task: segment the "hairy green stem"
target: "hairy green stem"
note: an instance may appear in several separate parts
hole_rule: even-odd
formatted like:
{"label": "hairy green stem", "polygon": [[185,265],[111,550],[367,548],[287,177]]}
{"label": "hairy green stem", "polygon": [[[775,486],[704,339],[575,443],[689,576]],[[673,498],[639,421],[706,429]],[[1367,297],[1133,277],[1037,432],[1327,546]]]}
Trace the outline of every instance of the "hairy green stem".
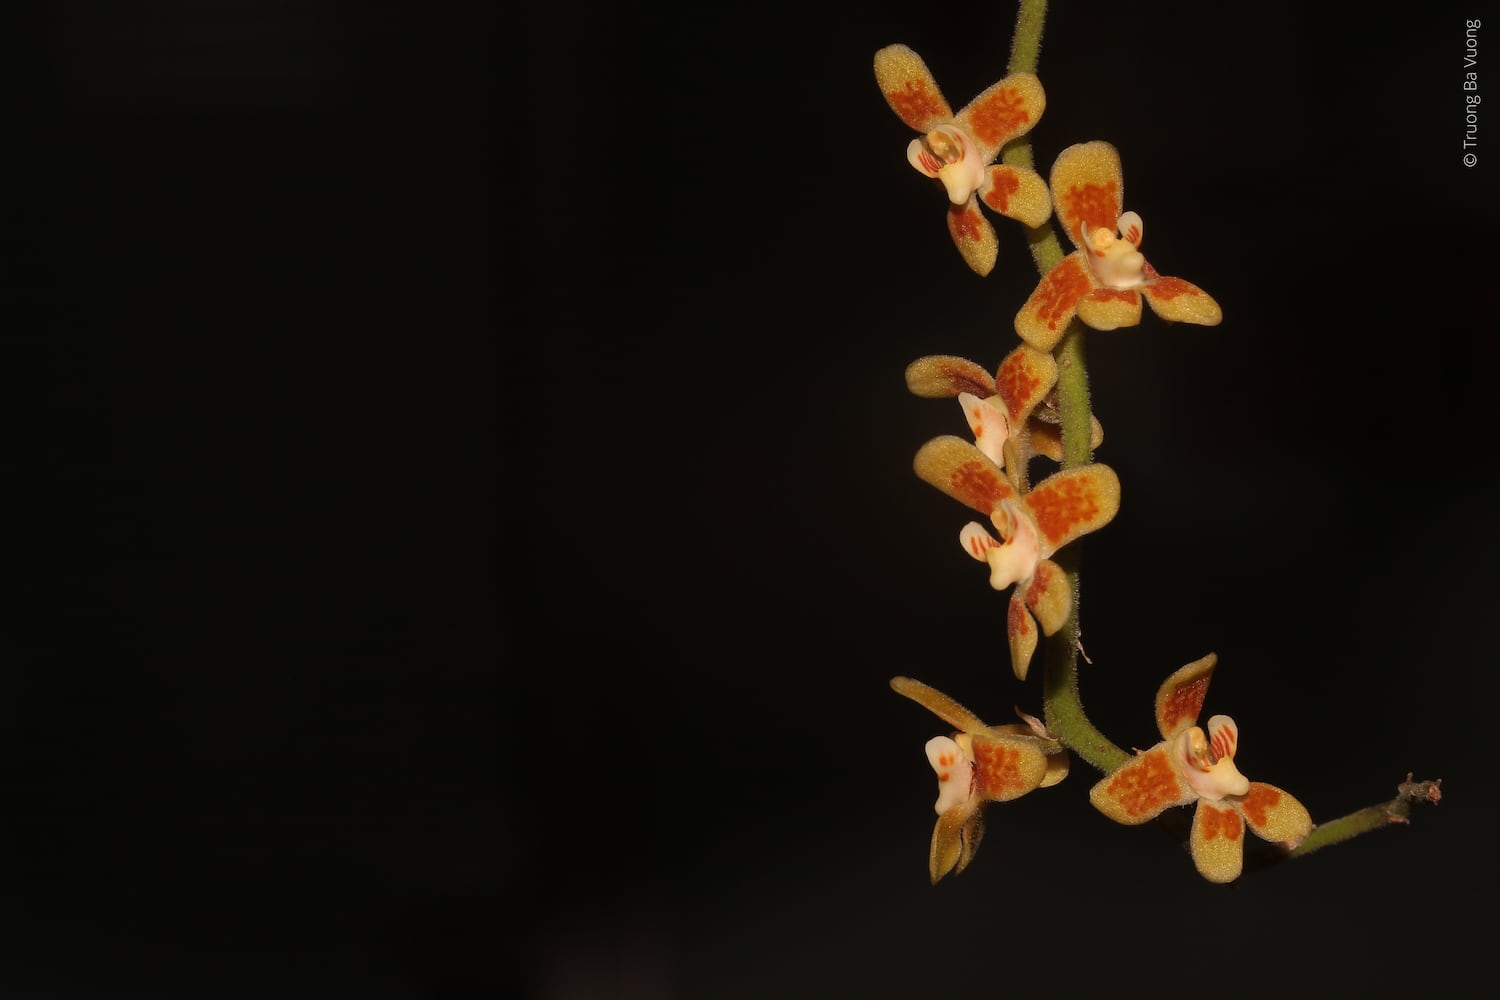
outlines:
{"label": "hairy green stem", "polygon": [[1008,74],[1022,72],[1036,72],[1047,7],[1047,0],[1021,0],[1012,41],[1010,61],[1007,70]]}
{"label": "hairy green stem", "polygon": [[[1067,623],[1046,641],[1043,699],[1046,726],[1059,740],[1099,770],[1109,772],[1125,762],[1129,755],[1104,736],[1088,719],[1079,696],[1077,665],[1079,626],[1079,577],[1080,543],[1076,541],[1059,553],[1056,561],[1065,571],[1074,598]],[[1084,351],[1083,327],[1075,320],[1070,323],[1053,354],[1058,363],[1057,406],[1062,423],[1065,469],[1092,462],[1091,437],[1092,425]],[[1008,72],[1035,72],[1046,15],[1047,0],[1020,0]],[[1064,258],[1063,250],[1049,222],[1028,233],[1028,242],[1038,270],[1043,277]],[[1032,168],[1033,160],[1029,139],[1008,145],[1001,158],[1005,164]]]}

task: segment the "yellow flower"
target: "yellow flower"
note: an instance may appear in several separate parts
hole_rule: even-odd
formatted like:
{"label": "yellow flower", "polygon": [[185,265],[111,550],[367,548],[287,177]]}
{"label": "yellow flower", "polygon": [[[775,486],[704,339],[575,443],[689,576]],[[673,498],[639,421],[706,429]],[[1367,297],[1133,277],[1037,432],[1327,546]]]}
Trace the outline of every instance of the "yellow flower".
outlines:
{"label": "yellow flower", "polygon": [[1025,342],[1040,350],[1051,351],[1074,315],[1087,326],[1099,330],[1110,330],[1139,324],[1142,297],[1162,319],[1210,326],[1219,324],[1223,313],[1213,298],[1186,280],[1159,275],[1139,251],[1143,237],[1143,221],[1136,212],[1123,213],[1123,177],[1118,151],[1109,143],[1097,141],[1070,146],[1058,156],[1051,173],[1051,192],[1059,224],[1076,249],[1045,275],[1015,319],[1015,329]]}
{"label": "yellow flower", "polygon": [[[905,373],[907,388],[915,395],[926,398],[958,398],[978,448],[1005,471],[1016,486],[1025,489],[1027,464],[1032,456],[1039,454],[1059,463],[1063,458],[1061,419],[1049,397],[1057,379],[1057,363],[1051,355],[1021,343],[1004,358],[993,376],[979,364],[958,355],[928,355],[911,362]],[[1100,447],[1104,429],[1091,414],[1091,449]]]}
{"label": "yellow flower", "polygon": [[978,522],[969,522],[960,533],[960,544],[975,559],[990,565],[990,586],[999,591],[1014,586],[1007,614],[1007,631],[1013,670],[1018,679],[1025,679],[1038,640],[1037,628],[1050,637],[1065,625],[1072,607],[1072,591],[1063,568],[1049,558],[1060,548],[1079,537],[1103,527],[1116,515],[1120,502],[1120,483],[1112,468],[1096,463],[1056,472],[1023,494],[999,465],[975,445],[955,436],[942,436],[925,443],[914,458],[914,469],[920,478],[987,517],[1001,536],[997,540]]}
{"label": "yellow flower", "polygon": [[948,197],[947,226],[964,260],[977,274],[988,275],[994,266],[999,245],[993,227],[978,209],[980,200],[996,212],[1032,227],[1040,226],[1052,212],[1045,181],[1032,169],[993,163],[1006,143],[1032,129],[1045,107],[1045,95],[1039,80],[1031,73],[1014,73],[983,91],[955,116],[923,60],[907,46],[898,44],[878,50],[873,63],[877,82],[892,109],[905,124],[923,134],[908,145],[908,160],[917,171],[940,182]]}
{"label": "yellow flower", "polygon": [[1068,775],[1068,754],[1037,719],[1022,715],[1025,723],[990,727],[952,698],[912,678],[896,677],[890,681],[893,690],[921,704],[957,730],[952,736],[938,736],[926,743],[927,756],[939,779],[939,796],[935,805],[938,816],[929,851],[929,873],[933,885],[950,872],[959,873],[971,862],[983,834],[983,806],[989,802],[1009,801],[1040,787],[1056,784]]}
{"label": "yellow flower", "polygon": [[1246,780],[1234,762],[1238,739],[1238,728],[1230,717],[1219,714],[1208,719],[1206,732],[1196,724],[1217,659],[1212,653],[1175,671],[1161,686],[1155,700],[1156,718],[1163,741],[1135,756],[1094,785],[1089,796],[1094,806],[1111,819],[1130,826],[1148,821],[1167,809],[1197,802],[1188,845],[1196,867],[1207,880],[1223,883],[1238,879],[1243,867],[1244,829],[1291,849],[1314,828],[1309,813],[1297,799],[1273,785]]}

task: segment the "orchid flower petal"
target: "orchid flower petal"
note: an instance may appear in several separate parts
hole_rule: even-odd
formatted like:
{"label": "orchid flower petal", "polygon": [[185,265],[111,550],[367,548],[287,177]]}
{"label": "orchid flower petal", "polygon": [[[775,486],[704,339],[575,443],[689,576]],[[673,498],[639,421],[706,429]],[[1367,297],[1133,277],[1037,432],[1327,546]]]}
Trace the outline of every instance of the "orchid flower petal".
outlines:
{"label": "orchid flower petal", "polygon": [[1170,759],[1166,743],[1160,743],[1146,751],[1138,754],[1095,784],[1090,791],[1090,802],[1102,813],[1114,821],[1128,825],[1144,823],[1169,808],[1193,802],[1195,796]]}
{"label": "orchid flower petal", "polygon": [[1252,832],[1263,839],[1293,847],[1311,832],[1314,825],[1306,808],[1295,798],[1278,787],[1260,782],[1251,782],[1248,792],[1235,803]]}
{"label": "orchid flower petal", "polygon": [[1037,350],[1050,351],[1054,348],[1074,315],[1079,303],[1096,285],[1088,266],[1084,263],[1082,252],[1078,251],[1066,257],[1043,277],[1014,319],[1014,327],[1021,339]]}
{"label": "orchid flower petal", "polygon": [[1198,872],[1211,882],[1226,883],[1234,881],[1241,873],[1243,866],[1244,834],[1243,823],[1239,812],[1231,806],[1222,806],[1206,801],[1200,801],[1195,810],[1189,841],[1190,852]]}
{"label": "orchid flower petal", "polygon": [[955,119],[966,132],[973,137],[984,163],[992,163],[1004,144],[1014,138],[1031,131],[1045,108],[1045,93],[1039,80],[1033,73],[1014,73],[985,89],[957,113]]}
{"label": "orchid flower petal", "polygon": [[1054,163],[1050,176],[1050,186],[1060,227],[1075,246],[1083,247],[1082,239],[1083,227],[1106,230],[1111,234],[1116,233],[1123,202],[1123,175],[1118,151],[1108,142],[1095,141],[1069,146],[1061,152]]}
{"label": "orchid flower petal", "polygon": [[941,123],[953,119],[952,111],[926,64],[913,50],[901,43],[880,49],[874,56],[874,70],[878,86],[899,118],[911,128],[924,133]]}
{"label": "orchid flower petal", "polygon": [[1103,527],[1113,519],[1120,507],[1120,482],[1115,472],[1107,465],[1094,463],[1057,472],[1040,482],[1023,498],[1022,503],[1035,520],[1042,537],[1042,557],[1047,557],[1074,539]]}
{"label": "orchid flower petal", "polygon": [[1121,214],[1116,224],[1120,238],[1138,249],[1141,245],[1143,240],[1143,220],[1138,213],[1132,211]]}
{"label": "orchid flower petal", "polygon": [[895,676],[889,682],[893,690],[925,707],[940,719],[961,732],[975,732],[987,730],[986,724],[969,710],[944,693],[920,681],[904,676]]}
{"label": "orchid flower petal", "polygon": [[1155,714],[1159,730],[1164,740],[1170,740],[1194,725],[1200,712],[1217,660],[1216,653],[1211,653],[1180,668],[1168,677],[1159,688],[1155,700]]}
{"label": "orchid flower petal", "polygon": [[1097,288],[1085,296],[1079,303],[1077,309],[1078,319],[1092,329],[1106,331],[1138,325],[1142,314],[1142,300],[1138,291],[1109,288]]}
{"label": "orchid flower petal", "polygon": [[1002,360],[995,373],[993,394],[998,395],[1004,403],[1013,428],[1020,427],[1056,384],[1058,371],[1056,361],[1050,353],[1038,350],[1024,343],[1014,349]]}
{"label": "orchid flower petal", "polygon": [[990,515],[1002,502],[1017,497],[1016,490],[1000,468],[972,443],[956,436],[946,435],[930,440],[920,448],[912,464],[919,478],[984,515]]}
{"label": "orchid flower petal", "polygon": [[1050,193],[1042,177],[1030,168],[996,164],[988,167],[983,182],[977,192],[981,201],[996,212],[1032,228],[1040,227],[1051,216],[1052,208]]}
{"label": "orchid flower petal", "polygon": [[1038,562],[1031,581],[1024,589],[1024,600],[1026,605],[1034,614],[1044,634],[1050,636],[1056,634],[1065,624],[1072,609],[1072,590],[1065,572],[1058,564],[1049,559],[1043,559]]}
{"label": "orchid flower petal", "polygon": [[917,359],[907,366],[905,379],[908,390],[916,396],[924,398],[953,398],[966,391],[984,399],[996,393],[996,379],[981,365],[962,357],[947,355],[929,355]]}
{"label": "orchid flower petal", "polygon": [[950,205],[946,214],[947,226],[952,240],[969,267],[980,276],[987,276],[993,269],[998,253],[998,239],[992,225],[979,209],[976,198],[971,194],[963,204]]}
{"label": "orchid flower petal", "polygon": [[1222,310],[1216,301],[1200,288],[1180,278],[1160,276],[1141,286],[1141,290],[1148,304],[1156,315],[1166,321],[1191,323],[1196,325],[1213,326],[1222,322]]}
{"label": "orchid flower petal", "polygon": [[1019,797],[1039,787],[1047,772],[1047,756],[1039,739],[1032,735],[991,732],[986,734],[974,733],[971,737],[975,794],[986,801],[1003,802]]}

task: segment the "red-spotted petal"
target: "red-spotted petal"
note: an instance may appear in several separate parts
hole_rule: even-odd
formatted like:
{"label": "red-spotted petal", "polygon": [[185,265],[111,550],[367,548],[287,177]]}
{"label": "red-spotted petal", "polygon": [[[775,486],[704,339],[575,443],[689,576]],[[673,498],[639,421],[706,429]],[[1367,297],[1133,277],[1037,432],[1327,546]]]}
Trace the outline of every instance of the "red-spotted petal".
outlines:
{"label": "red-spotted petal", "polygon": [[987,369],[965,358],[945,355],[930,355],[919,358],[908,365],[905,374],[906,386],[914,395],[925,398],[952,398],[966,391],[983,398],[996,394],[996,382]]}
{"label": "red-spotted petal", "polygon": [[918,703],[960,732],[981,732],[989,728],[969,710],[944,693],[910,677],[896,676],[889,681],[894,691]]}
{"label": "red-spotted petal", "polygon": [[1243,866],[1244,828],[1239,811],[1231,805],[1220,805],[1201,799],[1196,807],[1191,830],[1189,848],[1197,870],[1204,878],[1217,883],[1231,882],[1240,876]]}
{"label": "red-spotted petal", "polygon": [[1313,829],[1313,823],[1307,809],[1295,798],[1278,787],[1259,782],[1251,782],[1249,792],[1234,801],[1252,832],[1265,840],[1295,846]]}
{"label": "red-spotted petal", "polygon": [[1050,636],[1055,634],[1065,624],[1072,609],[1072,590],[1065,573],[1057,563],[1044,559],[1038,563],[1033,579],[1025,588],[1024,599],[1027,606],[1034,614],[1044,634]]}
{"label": "red-spotted petal", "polygon": [[1103,814],[1119,823],[1134,825],[1148,821],[1169,808],[1193,802],[1194,794],[1170,761],[1166,744],[1159,744],[1137,755],[1096,783],[1090,790],[1090,802]]}
{"label": "red-spotted petal", "polygon": [[874,57],[874,69],[877,83],[889,104],[901,120],[911,128],[924,133],[942,123],[952,120],[952,111],[926,64],[913,50],[901,43],[880,49]]}
{"label": "red-spotted petal", "polygon": [[1209,654],[1180,668],[1168,677],[1159,688],[1155,700],[1155,714],[1160,734],[1166,740],[1170,740],[1196,724],[1217,660],[1215,652]]}
{"label": "red-spotted petal", "polygon": [[1058,222],[1069,240],[1076,246],[1082,247],[1081,226],[1086,223],[1090,229],[1103,228],[1112,234],[1116,232],[1123,204],[1123,174],[1117,149],[1107,142],[1095,141],[1069,146],[1059,155],[1051,171],[1051,186]]}
{"label": "red-spotted petal", "polygon": [[1038,173],[1028,168],[996,164],[988,167],[984,182],[978,190],[979,198],[989,207],[998,213],[1033,228],[1041,226],[1051,214],[1052,206],[1050,195],[1045,182]]}
{"label": "red-spotted petal", "polygon": [[1138,249],[1143,241],[1143,220],[1139,214],[1133,211],[1122,213],[1117,222],[1120,238]]}
{"label": "red-spotted petal", "polygon": [[991,163],[1007,141],[1029,131],[1040,117],[1045,107],[1045,94],[1039,79],[1031,73],[1016,73],[989,87],[958,112],[956,120],[974,140],[983,162]]}
{"label": "red-spotted petal", "polygon": [[1107,465],[1095,463],[1057,472],[1040,482],[1023,498],[1023,502],[1036,520],[1043,541],[1042,554],[1044,558],[1071,541],[1106,525],[1118,511],[1120,503],[1120,484],[1117,474]]}
{"label": "red-spotted petal", "polygon": [[1191,283],[1179,278],[1160,276],[1146,283],[1140,289],[1152,310],[1161,318],[1168,321],[1192,323],[1198,325],[1213,326],[1222,322],[1222,309],[1210,295]]}
{"label": "red-spotted petal", "polygon": [[1025,680],[1038,642],[1038,626],[1025,605],[1022,595],[1017,590],[1012,592],[1007,611],[1007,633],[1013,671],[1018,680]]}
{"label": "red-spotted petal", "polygon": [[1050,353],[1022,344],[1010,352],[999,365],[994,380],[994,393],[1004,402],[1012,427],[1020,427],[1055,384],[1057,379],[1057,363]]}
{"label": "red-spotted petal", "polygon": [[976,795],[988,801],[1007,801],[1021,796],[1039,787],[1047,773],[1047,755],[1040,740],[1036,736],[991,732],[984,734],[973,734],[971,751],[974,762],[974,789]]}
{"label": "red-spotted petal", "polygon": [[1077,307],[1077,316],[1082,323],[1096,330],[1105,331],[1138,325],[1142,314],[1142,296],[1134,289],[1100,288],[1093,290],[1080,301]]}
{"label": "red-spotted petal", "polygon": [[1095,286],[1095,282],[1079,251],[1065,258],[1044,276],[1015,318],[1015,330],[1022,340],[1037,350],[1050,351],[1061,338],[1079,303]]}
{"label": "red-spotted petal", "polygon": [[914,471],[921,479],[982,514],[989,515],[1005,500],[1015,498],[1016,491],[1001,469],[969,441],[949,435],[930,440],[920,448],[913,462]]}
{"label": "red-spotted petal", "polygon": [[946,213],[947,227],[955,245],[971,269],[981,276],[986,276],[992,271],[998,254],[998,239],[992,225],[979,209],[976,195],[971,195],[966,204],[960,206],[950,205]]}

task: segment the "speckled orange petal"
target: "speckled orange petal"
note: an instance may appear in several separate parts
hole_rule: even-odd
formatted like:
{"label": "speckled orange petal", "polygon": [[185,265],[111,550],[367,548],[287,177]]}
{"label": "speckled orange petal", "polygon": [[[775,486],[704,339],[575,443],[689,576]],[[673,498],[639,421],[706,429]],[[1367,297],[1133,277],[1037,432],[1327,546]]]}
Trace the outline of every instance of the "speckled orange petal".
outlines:
{"label": "speckled orange petal", "polygon": [[1197,870],[1204,878],[1217,883],[1231,882],[1238,878],[1243,868],[1244,828],[1239,812],[1230,805],[1200,800],[1196,807],[1190,835],[1189,848]]}
{"label": "speckled orange petal", "polygon": [[919,358],[907,366],[905,377],[907,387],[914,395],[925,398],[952,398],[963,392],[969,392],[984,399],[996,393],[995,379],[986,369],[974,362],[958,356],[931,355]]}
{"label": "speckled orange petal", "polygon": [[1074,246],[1081,246],[1081,224],[1086,222],[1090,229],[1103,228],[1114,234],[1123,204],[1123,174],[1117,149],[1107,142],[1095,141],[1069,146],[1058,155],[1051,172],[1051,188],[1059,225]]}
{"label": "speckled orange petal", "polygon": [[977,797],[962,805],[956,806],[939,815],[935,824],[929,854],[929,872],[932,883],[936,883],[955,868],[961,859],[966,863],[973,855],[972,844],[966,852],[963,840],[965,826],[982,804]]}
{"label": "speckled orange petal", "polygon": [[897,676],[890,679],[890,685],[894,691],[920,704],[958,731],[971,733],[988,730],[988,726],[969,710],[944,693],[910,677]]}
{"label": "speckled orange petal", "polygon": [[1138,291],[1131,289],[1096,288],[1084,297],[1077,306],[1077,317],[1086,325],[1096,330],[1105,331],[1138,325],[1141,319],[1142,309],[1141,295]]}
{"label": "speckled orange petal", "polygon": [[1170,808],[1192,802],[1196,796],[1170,762],[1166,743],[1161,743],[1134,757],[1095,784],[1090,791],[1090,802],[1102,813],[1114,821],[1129,825],[1144,823]]}
{"label": "speckled orange petal", "polygon": [[1165,740],[1170,740],[1196,724],[1217,660],[1216,653],[1211,653],[1180,668],[1168,677],[1159,688],[1155,698],[1155,715],[1159,731]]}
{"label": "speckled orange petal", "polygon": [[[1049,422],[1033,418],[1027,425],[1030,450],[1034,453],[1042,455],[1056,462],[1061,462],[1064,457],[1061,429],[1059,424]],[[1091,415],[1091,449],[1097,449],[1103,442],[1103,428],[1097,418]]]}
{"label": "speckled orange petal", "polygon": [[1024,600],[1018,592],[1013,589],[1007,611],[1007,632],[1013,672],[1018,680],[1025,680],[1029,670],[1029,665],[1038,643],[1038,626],[1025,606]]}
{"label": "speckled orange petal", "polygon": [[1052,206],[1050,195],[1045,182],[1038,173],[1028,168],[1003,165],[992,165],[987,170],[985,179],[978,192],[981,201],[998,213],[1033,228],[1041,226],[1051,214]]}
{"label": "speckled orange petal", "polygon": [[1050,351],[1061,338],[1079,303],[1096,285],[1080,252],[1074,252],[1065,258],[1042,279],[1015,318],[1015,330],[1022,340],[1037,350]]}
{"label": "speckled orange petal", "polygon": [[994,380],[994,391],[1004,402],[1012,427],[1020,427],[1057,381],[1057,363],[1050,353],[1022,344],[1010,352],[999,365]]}
{"label": "speckled orange petal", "polygon": [[1072,592],[1065,573],[1058,564],[1049,559],[1043,559],[1038,563],[1034,579],[1025,589],[1024,599],[1027,606],[1034,614],[1043,634],[1050,636],[1055,634],[1066,622],[1072,607]]}
{"label": "speckled orange petal", "polygon": [[920,448],[912,464],[918,477],[987,517],[997,508],[1002,500],[1015,498],[1016,491],[1001,469],[970,442],[956,436],[946,435],[929,441]]}
{"label": "speckled orange petal", "polygon": [[901,43],[880,49],[874,56],[874,71],[878,85],[892,109],[911,128],[924,133],[938,125],[952,120],[952,111],[926,64],[913,50]]}
{"label": "speckled orange petal", "polygon": [[1006,142],[1029,131],[1040,117],[1045,107],[1045,94],[1039,79],[1031,73],[1015,73],[986,89],[958,112],[955,119],[974,141],[984,163],[992,162]]}
{"label": "speckled orange petal", "polygon": [[1152,310],[1161,318],[1168,321],[1210,326],[1218,325],[1222,320],[1222,310],[1216,301],[1200,288],[1182,279],[1173,277],[1158,277],[1142,286],[1141,291]]}
{"label": "speckled orange petal", "polygon": [[1118,511],[1120,503],[1120,482],[1115,472],[1107,465],[1095,463],[1057,472],[1039,483],[1021,500],[1036,520],[1042,541],[1044,558],[1071,541],[1106,525]]}
{"label": "speckled orange petal", "polygon": [[974,767],[975,795],[987,801],[1002,802],[1017,798],[1039,787],[1047,772],[1047,756],[1039,739],[1032,735],[997,733],[992,730],[982,734],[973,734],[972,749]]}
{"label": "speckled orange petal", "polygon": [[946,215],[947,225],[950,235],[963,258],[972,270],[981,276],[987,276],[993,269],[998,253],[998,241],[994,228],[978,207],[977,197],[972,195],[964,206],[949,206]]}
{"label": "speckled orange petal", "polygon": [[1312,831],[1313,823],[1307,810],[1295,797],[1275,786],[1259,782],[1251,782],[1249,792],[1234,800],[1251,831],[1264,840],[1295,846]]}

